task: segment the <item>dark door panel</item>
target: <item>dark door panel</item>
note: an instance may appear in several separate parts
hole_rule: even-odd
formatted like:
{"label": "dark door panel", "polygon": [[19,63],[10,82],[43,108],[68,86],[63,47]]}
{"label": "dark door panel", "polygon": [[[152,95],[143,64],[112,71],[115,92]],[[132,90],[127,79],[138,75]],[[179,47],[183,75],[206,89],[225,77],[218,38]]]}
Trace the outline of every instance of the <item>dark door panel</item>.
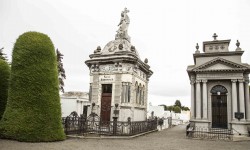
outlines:
{"label": "dark door panel", "polygon": [[225,95],[212,95],[212,127],[215,128],[227,128],[227,96]]}

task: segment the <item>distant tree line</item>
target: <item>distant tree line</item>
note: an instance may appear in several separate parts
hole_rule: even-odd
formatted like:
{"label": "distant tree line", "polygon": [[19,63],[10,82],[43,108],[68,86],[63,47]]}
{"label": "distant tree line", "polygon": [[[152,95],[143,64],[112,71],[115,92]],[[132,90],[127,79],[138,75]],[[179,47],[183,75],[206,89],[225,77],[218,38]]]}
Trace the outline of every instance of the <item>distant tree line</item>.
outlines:
{"label": "distant tree line", "polygon": [[191,110],[187,107],[181,104],[180,100],[176,100],[174,105],[172,105],[168,106],[163,104],[158,106],[164,106],[164,110],[166,111],[170,111],[170,112],[174,111],[176,113],[181,113],[181,111],[187,111]]}

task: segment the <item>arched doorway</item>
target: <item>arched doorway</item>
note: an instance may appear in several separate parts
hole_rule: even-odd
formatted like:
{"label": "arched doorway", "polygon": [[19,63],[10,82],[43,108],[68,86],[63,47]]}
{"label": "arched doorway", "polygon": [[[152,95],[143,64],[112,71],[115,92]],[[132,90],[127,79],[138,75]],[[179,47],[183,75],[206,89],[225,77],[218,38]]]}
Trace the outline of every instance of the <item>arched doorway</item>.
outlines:
{"label": "arched doorway", "polygon": [[227,119],[227,95],[228,91],[227,90],[224,86],[220,85],[217,85],[213,87],[210,92],[211,92],[212,96],[211,95],[212,105],[212,128],[227,128],[228,124]]}

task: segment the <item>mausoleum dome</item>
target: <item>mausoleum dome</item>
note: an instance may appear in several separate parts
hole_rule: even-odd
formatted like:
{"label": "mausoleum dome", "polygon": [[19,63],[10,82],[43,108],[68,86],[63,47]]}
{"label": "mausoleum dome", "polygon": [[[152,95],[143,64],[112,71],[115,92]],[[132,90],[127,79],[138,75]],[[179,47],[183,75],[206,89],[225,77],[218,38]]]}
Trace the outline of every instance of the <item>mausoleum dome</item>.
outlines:
{"label": "mausoleum dome", "polygon": [[135,48],[128,40],[119,38],[120,39],[116,39],[112,41],[108,42],[101,52],[101,55],[108,55],[122,52],[122,53],[126,52],[133,53],[137,55],[139,58],[139,55]]}

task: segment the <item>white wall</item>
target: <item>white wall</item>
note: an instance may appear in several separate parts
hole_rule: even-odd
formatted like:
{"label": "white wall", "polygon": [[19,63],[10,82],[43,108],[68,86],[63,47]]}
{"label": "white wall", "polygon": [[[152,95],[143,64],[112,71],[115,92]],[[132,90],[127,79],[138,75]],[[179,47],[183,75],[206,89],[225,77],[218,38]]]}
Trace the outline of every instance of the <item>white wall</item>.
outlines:
{"label": "white wall", "polygon": [[127,120],[129,116],[132,120],[132,110],[129,108],[123,108],[121,109],[120,110],[119,115],[119,119],[118,117],[119,121],[127,121]]}
{"label": "white wall", "polygon": [[[82,114],[83,114],[83,108],[85,105],[89,105],[91,104],[87,101],[81,100],[83,99],[71,98],[61,98],[61,105],[62,113],[62,117],[66,117],[70,115],[71,112],[76,111],[79,116]],[[91,107],[88,107],[88,112],[86,113],[90,114],[90,111]]]}
{"label": "white wall", "polygon": [[77,111],[77,106],[76,99],[73,99],[61,98],[61,105],[62,113],[62,117],[68,117],[66,116],[70,115],[71,112],[76,111]]}
{"label": "white wall", "polygon": [[164,106],[150,106],[149,104],[147,114],[148,119],[150,117],[151,117],[152,110],[154,112],[154,116],[162,118],[163,116],[164,118]]}
{"label": "white wall", "polygon": [[145,121],[146,119],[146,114],[145,110],[140,109],[136,109],[135,107],[134,112],[134,118],[132,118],[132,121]]}

